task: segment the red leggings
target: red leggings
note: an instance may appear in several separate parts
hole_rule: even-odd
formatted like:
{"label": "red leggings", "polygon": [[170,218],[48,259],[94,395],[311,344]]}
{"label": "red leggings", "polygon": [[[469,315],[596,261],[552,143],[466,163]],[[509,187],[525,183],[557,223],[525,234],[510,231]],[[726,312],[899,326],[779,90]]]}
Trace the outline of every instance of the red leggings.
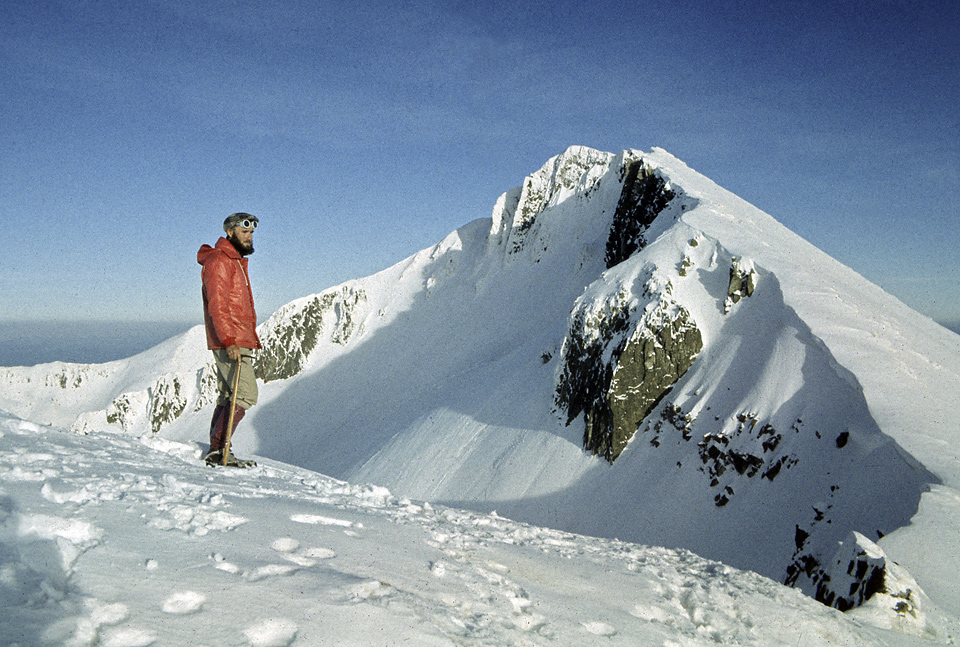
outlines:
{"label": "red leggings", "polygon": [[[226,429],[229,417],[229,404],[227,405],[218,405],[213,412],[210,429],[210,451],[218,450],[223,448],[226,442]],[[239,405],[235,405],[233,423],[232,435],[240,421],[244,416],[246,410]]]}

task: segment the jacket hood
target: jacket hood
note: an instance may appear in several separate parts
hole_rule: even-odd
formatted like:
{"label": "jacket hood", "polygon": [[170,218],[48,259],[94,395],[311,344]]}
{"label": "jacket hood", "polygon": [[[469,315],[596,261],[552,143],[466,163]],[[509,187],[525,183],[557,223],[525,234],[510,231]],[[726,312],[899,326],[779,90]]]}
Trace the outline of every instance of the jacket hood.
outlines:
{"label": "jacket hood", "polygon": [[220,237],[213,248],[207,244],[203,244],[198,251],[197,256],[197,262],[203,266],[212,254],[219,252],[225,253],[230,258],[240,259],[241,256],[232,243],[224,237]]}

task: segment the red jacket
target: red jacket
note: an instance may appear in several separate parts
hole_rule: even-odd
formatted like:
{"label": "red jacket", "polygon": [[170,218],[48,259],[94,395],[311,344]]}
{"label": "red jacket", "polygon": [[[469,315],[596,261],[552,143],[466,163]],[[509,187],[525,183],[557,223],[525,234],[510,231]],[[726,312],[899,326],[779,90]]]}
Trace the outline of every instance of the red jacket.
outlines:
{"label": "red jacket", "polygon": [[221,237],[214,247],[204,244],[197,253],[197,261],[203,268],[201,272],[204,315],[208,349],[222,349],[234,345],[244,348],[262,348],[256,332],[256,314],[247,270],[248,262],[226,238]]}

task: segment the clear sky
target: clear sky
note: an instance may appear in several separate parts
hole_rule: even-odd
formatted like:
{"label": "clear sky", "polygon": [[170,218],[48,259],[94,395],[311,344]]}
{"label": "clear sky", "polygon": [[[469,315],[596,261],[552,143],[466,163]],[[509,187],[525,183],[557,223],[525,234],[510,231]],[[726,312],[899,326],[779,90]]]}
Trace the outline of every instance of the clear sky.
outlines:
{"label": "clear sky", "polygon": [[960,2],[884,1],[594,1],[504,2],[441,0],[433,2],[230,0],[5,0],[0,6],[0,321],[66,320],[201,321],[198,246],[216,241],[223,217],[241,209],[261,217],[250,267],[261,320],[285,302],[385,268],[478,217],[488,217],[498,196],[572,144],[614,152],[661,146],[923,313],[941,321],[960,321]]}

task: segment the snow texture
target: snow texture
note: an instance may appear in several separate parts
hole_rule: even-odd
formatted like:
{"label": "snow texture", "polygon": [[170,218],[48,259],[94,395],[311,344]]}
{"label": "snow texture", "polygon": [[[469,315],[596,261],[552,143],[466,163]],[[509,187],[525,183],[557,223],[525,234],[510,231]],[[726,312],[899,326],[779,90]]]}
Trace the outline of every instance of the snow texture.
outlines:
{"label": "snow texture", "polygon": [[0,643],[8,647],[43,645],[133,647],[151,645],[414,645],[439,646],[603,644],[865,646],[946,644],[955,631],[946,619],[928,623],[917,633],[877,628],[754,573],[737,570],[684,551],[585,537],[510,521],[498,515],[474,513],[396,497],[382,487],[353,485],[271,460],[247,471],[202,466],[199,447],[122,434],[79,435],[0,414],[0,604]]}

